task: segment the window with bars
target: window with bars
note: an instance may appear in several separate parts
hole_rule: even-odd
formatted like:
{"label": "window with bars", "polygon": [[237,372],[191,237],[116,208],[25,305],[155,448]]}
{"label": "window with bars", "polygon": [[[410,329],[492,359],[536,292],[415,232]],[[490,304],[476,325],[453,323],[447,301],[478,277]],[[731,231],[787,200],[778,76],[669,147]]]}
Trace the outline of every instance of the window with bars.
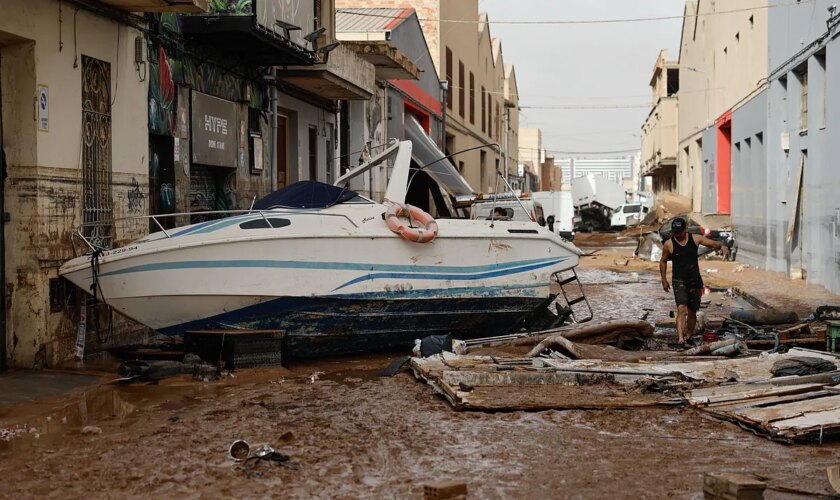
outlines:
{"label": "window with bars", "polygon": [[111,248],[114,239],[112,187],[111,94],[110,78],[111,70],[110,63],[82,55],[82,207],[84,228],[83,233],[93,244],[101,248]]}
{"label": "window with bars", "polygon": [[796,72],[796,75],[800,85],[800,131],[807,131],[808,127],[808,72],[807,65]]}

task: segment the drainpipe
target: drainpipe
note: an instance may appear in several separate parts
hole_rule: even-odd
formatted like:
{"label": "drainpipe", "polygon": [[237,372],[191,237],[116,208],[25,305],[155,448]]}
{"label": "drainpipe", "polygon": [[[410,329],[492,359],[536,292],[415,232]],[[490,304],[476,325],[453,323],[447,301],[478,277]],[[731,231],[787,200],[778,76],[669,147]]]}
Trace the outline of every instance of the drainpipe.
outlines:
{"label": "drainpipe", "polygon": [[272,67],[270,71],[269,99],[270,143],[270,180],[271,184],[268,193],[276,191],[276,174],[277,160],[276,156],[277,128],[277,101],[276,74],[276,68]]}
{"label": "drainpipe", "polygon": [[440,81],[442,100],[442,108],[441,131],[441,150],[446,151],[446,130],[447,116],[448,100],[449,82],[446,80]]}
{"label": "drainpipe", "polygon": [[505,174],[504,176],[505,180],[509,180],[509,167],[508,163],[509,151],[509,136],[510,128],[509,124],[510,116],[510,107],[508,103],[504,103],[505,111],[505,123],[504,127],[505,133],[505,153],[504,162]]}
{"label": "drainpipe", "polygon": [[[2,110],[2,81],[0,81],[0,288],[0,322],[0,372],[7,370],[7,333],[6,310],[6,284],[5,231],[6,216],[5,205],[5,180],[7,176],[6,161],[4,146],[4,142]],[[2,68],[2,55],[0,55],[0,68]]]}

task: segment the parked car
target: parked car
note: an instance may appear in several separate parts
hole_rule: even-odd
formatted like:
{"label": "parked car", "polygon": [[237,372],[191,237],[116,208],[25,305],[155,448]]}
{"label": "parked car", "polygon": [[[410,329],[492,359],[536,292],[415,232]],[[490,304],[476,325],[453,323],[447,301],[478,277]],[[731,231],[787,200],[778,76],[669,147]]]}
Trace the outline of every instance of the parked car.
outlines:
{"label": "parked car", "polygon": [[497,217],[498,220],[533,221],[541,225],[545,226],[545,219],[542,205],[538,202],[529,198],[521,198],[520,200],[512,199],[483,200],[476,202],[472,205],[471,214],[471,219],[490,219],[493,211],[494,207],[503,209],[507,215],[503,217]]}
{"label": "parked car", "polygon": [[615,230],[623,229],[629,225],[638,224],[646,216],[650,208],[640,203],[629,203],[618,206],[612,211],[610,229]]}
{"label": "parked car", "polygon": [[[716,241],[720,241],[732,251],[735,246],[735,242],[731,224],[731,216],[726,214],[714,214],[704,215],[696,213],[678,215],[677,217],[683,217],[687,222],[687,229],[690,234],[699,234]],[[672,236],[671,223],[676,217],[664,221],[658,232],[663,242],[667,241]],[[705,247],[701,247],[699,254],[707,254],[709,250]],[[730,252],[730,259],[734,261],[734,252]]]}

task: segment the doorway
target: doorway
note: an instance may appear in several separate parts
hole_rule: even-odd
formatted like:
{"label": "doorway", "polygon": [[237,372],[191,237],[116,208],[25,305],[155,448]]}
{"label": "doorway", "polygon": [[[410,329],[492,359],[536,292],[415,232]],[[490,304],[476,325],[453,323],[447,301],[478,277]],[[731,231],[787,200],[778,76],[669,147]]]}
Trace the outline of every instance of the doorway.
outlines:
{"label": "doorway", "polygon": [[316,126],[309,125],[308,130],[308,160],[309,180],[317,180],[317,146],[318,130]]}
{"label": "doorway", "polygon": [[792,195],[792,203],[787,235],[787,242],[789,243],[788,272],[789,277],[795,279],[805,279],[804,242],[804,234],[803,224],[805,213],[803,195],[803,189],[807,160],[807,150],[801,150]]}
{"label": "doorway", "polygon": [[275,189],[280,189],[288,185],[289,163],[288,155],[289,145],[289,119],[288,115],[282,114],[278,109],[277,118],[277,136],[276,140],[277,146],[277,151],[276,184]]}

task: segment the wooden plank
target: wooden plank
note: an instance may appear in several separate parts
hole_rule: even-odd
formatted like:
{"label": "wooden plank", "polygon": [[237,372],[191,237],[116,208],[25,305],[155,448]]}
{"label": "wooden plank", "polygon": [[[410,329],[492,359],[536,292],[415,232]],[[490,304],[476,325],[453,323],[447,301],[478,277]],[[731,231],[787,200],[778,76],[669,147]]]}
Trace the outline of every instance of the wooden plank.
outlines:
{"label": "wooden plank", "polygon": [[765,397],[744,401],[737,401],[729,403],[720,403],[706,407],[716,412],[735,412],[752,408],[762,408],[776,405],[805,400],[819,398],[831,395],[828,391],[821,390],[812,392],[782,396],[773,396]]}
{"label": "wooden plank", "polygon": [[602,382],[613,381],[613,377],[608,374],[599,374],[564,372],[553,371],[549,372],[525,371],[486,372],[474,371],[444,371],[440,380],[451,386],[457,386],[462,383],[471,386],[477,386],[488,385],[492,386],[513,385],[578,385]]}
{"label": "wooden plank", "polygon": [[654,394],[628,394],[607,385],[585,387],[562,385],[537,385],[535,386],[480,386],[469,392],[459,392],[460,403],[454,407],[458,410],[495,411],[530,411],[556,409],[561,410],[588,410],[637,408],[671,406],[681,404],[681,400]]}
{"label": "wooden plank", "polygon": [[[793,419],[810,413],[825,412],[831,412],[836,410],[840,410],[840,395],[833,395],[820,398],[777,405],[764,408],[752,408],[737,412],[738,416],[757,422],[768,423],[773,423],[775,427],[777,421]],[[836,423],[840,426],[840,413],[837,414],[838,419]]]}
{"label": "wooden plank", "polygon": [[[805,393],[820,390],[824,387],[820,384],[802,384],[799,385],[776,387],[765,389],[749,389],[745,392],[739,393],[726,394],[718,396],[710,396],[704,399],[706,404],[713,405],[718,403],[729,402],[742,401],[771,396],[778,396]],[[703,399],[697,398],[697,402],[704,402]]]}
{"label": "wooden plank", "polygon": [[796,181],[794,185],[795,190],[793,203],[791,205],[791,210],[788,227],[786,235],[786,242],[791,243],[797,220],[797,214],[799,210],[799,206],[800,200],[802,179],[805,159],[804,154],[800,154],[800,159],[799,166],[797,170],[797,174]]}
{"label": "wooden plank", "polygon": [[211,335],[239,335],[262,334],[286,335],[286,330],[253,330],[231,329],[228,330],[190,330],[185,332],[188,334]]}
{"label": "wooden plank", "polygon": [[810,434],[820,434],[833,433],[840,429],[840,409],[836,409],[818,412],[810,412],[806,414],[786,420],[773,422],[769,426],[771,430],[779,435],[789,437],[793,439],[802,438]]}

